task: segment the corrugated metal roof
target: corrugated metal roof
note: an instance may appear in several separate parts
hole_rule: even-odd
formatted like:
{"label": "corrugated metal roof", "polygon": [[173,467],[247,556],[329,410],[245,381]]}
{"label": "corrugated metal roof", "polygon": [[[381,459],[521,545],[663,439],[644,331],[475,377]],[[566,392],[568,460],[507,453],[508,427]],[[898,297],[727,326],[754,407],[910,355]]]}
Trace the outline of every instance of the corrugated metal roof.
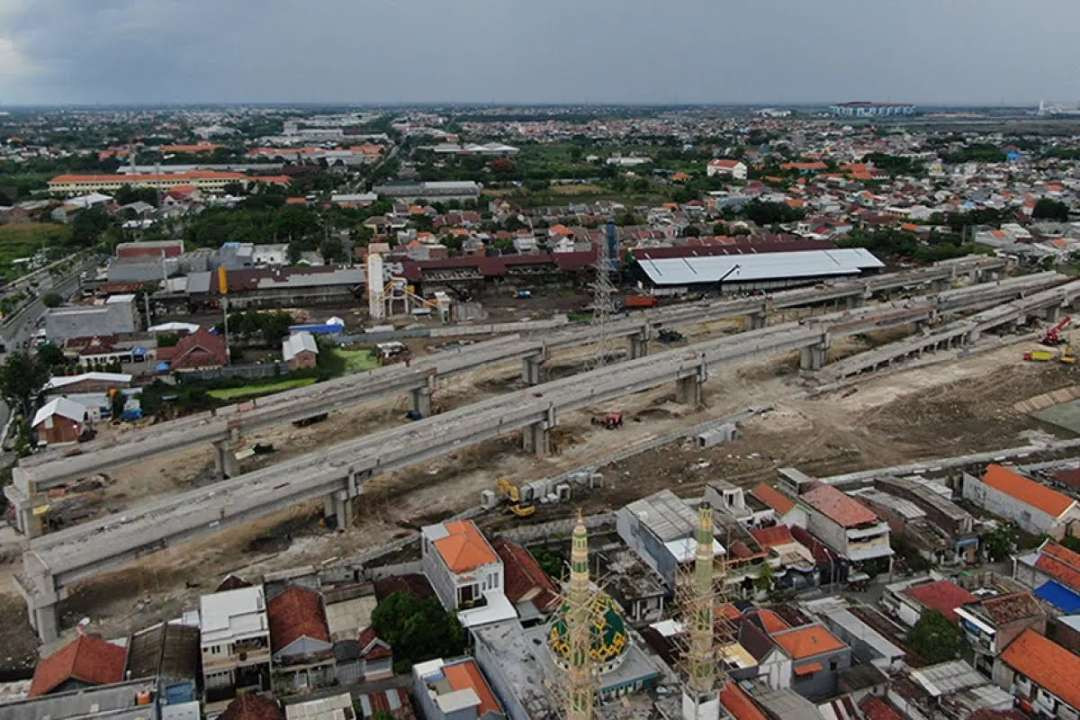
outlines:
{"label": "corrugated metal roof", "polygon": [[749,254],[732,256],[690,257],[651,259],[639,259],[639,265],[653,283],[659,285],[685,285],[717,282],[736,266],[739,266],[726,278],[726,282],[741,282],[775,280],[790,278],[809,278],[860,274],[861,270],[883,268],[884,264],[864,248]]}
{"label": "corrugated metal roof", "polygon": [[663,543],[685,538],[693,534],[697,526],[697,513],[685,502],[669,490],[665,489],[652,495],[629,504],[627,510],[637,516],[642,524],[655,534]]}

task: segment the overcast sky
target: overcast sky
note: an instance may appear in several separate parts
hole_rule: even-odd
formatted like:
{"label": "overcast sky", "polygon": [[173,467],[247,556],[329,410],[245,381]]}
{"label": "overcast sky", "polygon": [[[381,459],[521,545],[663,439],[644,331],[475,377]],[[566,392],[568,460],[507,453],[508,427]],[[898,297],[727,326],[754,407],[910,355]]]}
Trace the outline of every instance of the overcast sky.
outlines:
{"label": "overcast sky", "polygon": [[861,99],[914,101],[924,103],[1035,103],[1041,98],[1080,100],[1080,0],[0,0],[0,104],[55,103],[259,102],[489,102],[790,103]]}

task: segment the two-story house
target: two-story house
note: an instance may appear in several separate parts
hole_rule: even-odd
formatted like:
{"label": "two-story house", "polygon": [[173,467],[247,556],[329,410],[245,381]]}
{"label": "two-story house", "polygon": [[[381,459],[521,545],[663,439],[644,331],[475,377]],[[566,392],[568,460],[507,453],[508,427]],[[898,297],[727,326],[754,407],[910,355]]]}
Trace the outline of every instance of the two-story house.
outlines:
{"label": "two-story house", "polygon": [[956,608],[955,613],[974,653],[973,666],[988,675],[992,673],[995,658],[1018,636],[1029,628],[1041,634],[1046,634],[1047,616],[1040,605],[1029,592],[1016,592],[1007,594],[989,597],[975,603]]}
{"label": "two-story house", "polygon": [[317,591],[293,584],[269,599],[267,614],[270,630],[274,684],[279,693],[293,692],[330,685],[335,681],[335,660],[323,598]]}
{"label": "two-story house", "polygon": [[893,552],[890,545],[890,527],[862,503],[833,486],[819,483],[814,487],[796,498],[807,511],[807,529],[839,557],[855,568],[870,561],[881,561],[886,563],[890,571]]}
{"label": "two-story house", "polygon": [[1037,535],[1045,534],[1059,540],[1067,534],[1070,526],[1080,519],[1080,505],[1072,498],[1003,466],[990,464],[981,479],[967,474],[963,478],[962,497],[993,514],[1013,521],[1026,532]]}
{"label": "two-story house", "polygon": [[270,634],[264,591],[261,586],[234,589],[202,596],[200,600],[200,641],[206,709],[208,715],[222,710],[239,691],[265,691],[270,689],[271,667],[271,653]]}
{"label": "two-story house", "polygon": [[466,628],[490,622],[515,618],[516,614],[504,591],[504,567],[502,561],[487,540],[470,519],[429,525],[422,528],[422,565],[424,572],[446,610],[457,611],[459,619]]}
{"label": "two-story house", "polygon": [[1080,684],[1076,681],[1080,676],[1080,658],[1032,629],[1026,629],[999,655],[994,665],[993,678],[996,684],[1016,696],[1021,710],[1032,716],[1074,720],[1080,717]]}

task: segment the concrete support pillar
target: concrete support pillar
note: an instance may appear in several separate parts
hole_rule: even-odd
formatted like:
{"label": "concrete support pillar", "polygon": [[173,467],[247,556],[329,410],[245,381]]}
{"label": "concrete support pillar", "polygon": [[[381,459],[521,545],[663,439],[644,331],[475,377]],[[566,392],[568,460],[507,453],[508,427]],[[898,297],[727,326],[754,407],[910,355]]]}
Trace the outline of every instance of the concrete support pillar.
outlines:
{"label": "concrete support pillar", "polygon": [[800,370],[819,370],[826,364],[829,346],[828,336],[826,334],[819,343],[811,346],[802,348],[800,355]]}
{"label": "concrete support pillar", "polygon": [[549,407],[544,419],[527,426],[523,429],[522,436],[523,450],[533,454],[539,458],[546,457],[551,451],[549,431],[556,426],[556,416],[554,407]]}
{"label": "concrete support pillar", "polygon": [[550,451],[550,440],[547,427],[543,421],[526,426],[523,430],[523,451],[534,454],[538,458],[546,457]]}
{"label": "concrete support pillar", "polygon": [[420,417],[424,418],[432,415],[432,389],[429,384],[419,388],[415,388],[410,391],[412,407],[412,411]]}
{"label": "concrete support pillar", "polygon": [[215,469],[219,478],[222,479],[233,477],[238,474],[238,467],[233,446],[233,442],[229,440],[221,440],[213,443],[215,454]]}
{"label": "concrete support pillar", "polygon": [[353,506],[353,499],[349,497],[345,491],[339,491],[332,496],[334,503],[334,510],[338,529],[346,529],[352,526]]}
{"label": "concrete support pillar", "polygon": [[335,515],[335,499],[333,494],[324,496],[324,508],[323,512],[324,518],[329,518]]}
{"label": "concrete support pillar", "polygon": [[845,298],[845,305],[848,310],[863,306],[865,299],[865,294],[863,295],[850,295]]}
{"label": "concrete support pillar", "polygon": [[649,338],[647,332],[641,333],[629,336],[629,347],[630,359],[637,359],[648,355],[649,347]]}
{"label": "concrete support pillar", "polygon": [[54,642],[59,637],[59,616],[57,603],[47,605],[29,606],[29,620],[32,627],[36,631],[40,641],[44,644]]}
{"label": "concrete support pillar", "polygon": [[767,316],[765,312],[759,312],[757,313],[751,313],[748,318],[749,329],[753,330],[765,328],[767,325]]}
{"label": "concrete support pillar", "polygon": [[1046,309],[1045,318],[1047,322],[1056,323],[1061,318],[1062,312],[1062,306],[1056,305]]}
{"label": "concrete support pillar", "polygon": [[522,379],[525,384],[531,386],[543,383],[544,371],[543,365],[545,358],[544,354],[539,354],[522,358]]}
{"label": "concrete support pillar", "polygon": [[676,402],[683,404],[695,406],[701,406],[703,397],[701,380],[696,376],[681,378],[676,382]]}

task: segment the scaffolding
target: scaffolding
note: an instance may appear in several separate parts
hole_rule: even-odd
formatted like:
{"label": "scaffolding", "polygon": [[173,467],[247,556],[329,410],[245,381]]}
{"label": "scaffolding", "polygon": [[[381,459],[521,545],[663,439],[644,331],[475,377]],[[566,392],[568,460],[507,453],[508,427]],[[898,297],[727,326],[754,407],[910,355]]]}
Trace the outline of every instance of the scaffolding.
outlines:
{"label": "scaffolding", "polygon": [[682,709],[684,720],[717,720],[720,716],[719,692],[729,682],[722,652],[735,638],[734,630],[726,614],[726,562],[723,558],[718,562],[714,555],[714,533],[713,510],[707,502],[699,506],[699,520],[695,535],[695,551],[693,567],[681,571],[676,584],[676,601],[680,611],[682,630],[677,639],[681,647],[681,670],[684,686]]}
{"label": "scaffolding", "polygon": [[614,225],[609,222],[605,238],[598,244],[594,266],[593,297],[593,309],[592,326],[599,329],[595,352],[589,367],[596,368],[606,365],[612,349],[608,328],[615,310],[614,305],[615,289],[611,282],[613,264],[610,251],[615,243],[614,236],[615,232]]}

